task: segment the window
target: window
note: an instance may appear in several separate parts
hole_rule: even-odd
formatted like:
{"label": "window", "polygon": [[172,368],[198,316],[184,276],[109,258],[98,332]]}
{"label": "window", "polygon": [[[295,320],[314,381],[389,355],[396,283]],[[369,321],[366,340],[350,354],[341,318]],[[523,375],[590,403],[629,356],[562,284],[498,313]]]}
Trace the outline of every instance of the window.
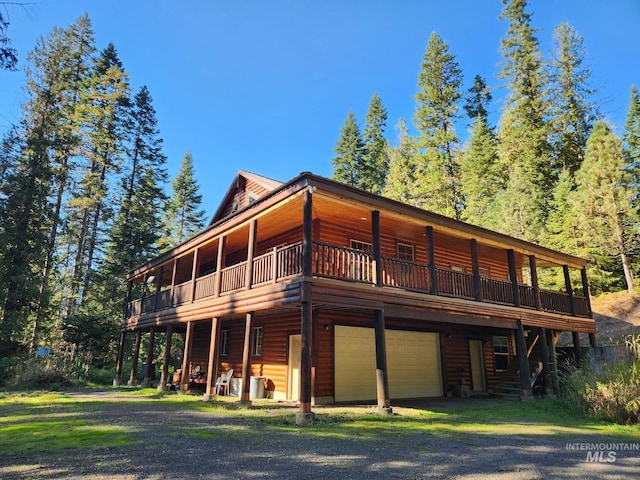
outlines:
{"label": "window", "polygon": [[253,356],[262,356],[263,336],[263,327],[253,327]]}
{"label": "window", "polygon": [[509,361],[509,342],[507,336],[493,336],[492,341],[494,353],[495,369],[498,371],[507,369]]}
{"label": "window", "polygon": [[367,252],[372,252],[372,244],[365,242],[357,241],[355,240],[351,240],[351,248],[354,249],[361,250]]}
{"label": "window", "polygon": [[481,277],[490,278],[490,269],[487,267],[479,267],[479,273]]}
{"label": "window", "polygon": [[229,331],[230,330],[226,329],[221,331],[220,342],[220,355],[223,356],[227,356],[228,354],[228,343]]}
{"label": "window", "polygon": [[414,262],[414,249],[413,245],[398,243],[398,258],[403,261],[410,262]]}

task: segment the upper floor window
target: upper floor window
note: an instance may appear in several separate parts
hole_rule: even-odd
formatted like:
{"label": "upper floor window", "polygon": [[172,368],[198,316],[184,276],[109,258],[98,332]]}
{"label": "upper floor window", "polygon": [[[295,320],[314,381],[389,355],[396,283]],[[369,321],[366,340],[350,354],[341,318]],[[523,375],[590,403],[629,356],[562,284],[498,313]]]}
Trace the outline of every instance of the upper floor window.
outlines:
{"label": "upper floor window", "polygon": [[220,342],[220,355],[223,356],[227,356],[228,354],[228,343],[229,331],[230,330],[226,329],[221,331]]}
{"label": "upper floor window", "polygon": [[262,356],[263,338],[263,327],[253,327],[253,349],[252,356]]}
{"label": "upper floor window", "polygon": [[351,248],[368,252],[372,252],[372,244],[370,243],[355,240],[351,240]]}
{"label": "upper floor window", "polygon": [[403,261],[410,262],[414,262],[414,249],[413,245],[406,244],[402,243],[398,243],[398,258]]}

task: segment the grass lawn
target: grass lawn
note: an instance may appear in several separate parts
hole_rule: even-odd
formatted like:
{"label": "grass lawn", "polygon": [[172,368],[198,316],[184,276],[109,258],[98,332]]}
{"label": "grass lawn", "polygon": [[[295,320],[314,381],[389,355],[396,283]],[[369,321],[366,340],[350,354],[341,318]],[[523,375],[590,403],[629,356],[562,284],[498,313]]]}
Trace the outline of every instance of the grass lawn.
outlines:
{"label": "grass lawn", "polygon": [[313,424],[302,427],[295,425],[296,408],[290,404],[259,400],[250,408],[240,408],[236,397],[223,397],[213,402],[203,402],[200,396],[180,395],[148,389],[117,389],[113,388],[98,396],[92,395],[39,392],[0,393],[0,452],[17,452],[57,451],[67,449],[95,449],[131,445],[141,441],[136,425],[115,423],[98,413],[107,406],[126,402],[130,405],[148,404],[148,409],[196,410],[202,413],[229,418],[229,424],[221,428],[220,422],[203,422],[184,430],[184,434],[199,439],[215,438],[238,441],[255,439],[255,432],[259,430],[274,435],[295,435],[341,440],[371,440],[395,443],[423,434],[432,438],[444,437],[472,445],[479,436],[499,434],[518,436],[592,439],[600,441],[607,437],[637,442],[640,438],[640,425],[624,426],[592,420],[577,412],[570,411],[558,400],[538,400],[527,402],[481,399],[454,399],[417,402],[394,407],[394,415],[380,416],[373,407],[359,406],[315,407],[316,418]]}

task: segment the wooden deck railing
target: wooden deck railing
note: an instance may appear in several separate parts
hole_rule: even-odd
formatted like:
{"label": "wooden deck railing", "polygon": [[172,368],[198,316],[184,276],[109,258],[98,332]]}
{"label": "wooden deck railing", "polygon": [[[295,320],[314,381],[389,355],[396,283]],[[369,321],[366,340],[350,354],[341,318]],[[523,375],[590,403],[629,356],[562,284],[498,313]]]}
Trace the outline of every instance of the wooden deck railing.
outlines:
{"label": "wooden deck railing", "polygon": [[[129,302],[126,309],[127,318],[212,297],[216,295],[225,295],[246,288],[247,261],[223,268],[220,275],[216,272],[176,285],[171,289],[162,290],[156,295],[151,295]],[[321,242],[312,242],[312,275],[370,284],[375,284],[375,261],[373,253]],[[302,241],[276,248],[253,259],[250,287],[273,283],[302,273]],[[429,265],[387,257],[381,257],[381,285],[426,293],[430,292],[431,282]],[[435,267],[437,294],[457,298],[476,299],[474,276],[470,273]],[[506,280],[480,277],[481,301],[506,305],[515,305],[512,283]],[[571,303],[569,294],[540,289],[540,310],[571,315]],[[525,308],[537,308],[534,288],[526,285],[518,285],[520,305]],[[586,297],[573,295],[575,314],[579,316],[590,316],[589,303]]]}

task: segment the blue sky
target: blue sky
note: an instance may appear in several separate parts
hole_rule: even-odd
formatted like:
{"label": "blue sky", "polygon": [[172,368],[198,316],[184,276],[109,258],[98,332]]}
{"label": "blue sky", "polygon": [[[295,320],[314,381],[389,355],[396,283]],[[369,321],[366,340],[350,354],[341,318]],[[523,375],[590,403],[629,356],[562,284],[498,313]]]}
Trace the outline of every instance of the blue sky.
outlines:
{"label": "blue sky", "polygon": [[[9,35],[20,54],[20,68],[39,37],[47,35],[54,26],[66,27],[87,11],[92,21],[99,49],[113,42],[128,73],[134,92],[146,84],[153,96],[170,175],[174,176],[186,151],[191,150],[207,213],[212,214],[239,168],[286,182],[304,170],[331,177],[333,150],[348,111],[353,110],[362,126],[371,96],[377,91],[388,112],[387,136],[394,144],[398,135],[394,127],[400,116],[410,122],[414,114],[418,72],[430,33],[435,30],[449,45],[465,76],[465,91],[478,73],[494,88],[494,117],[498,117],[505,92],[496,76],[501,58],[498,48],[508,26],[498,18],[503,6],[500,0],[308,0],[196,0],[188,2],[157,0],[40,0],[24,8],[9,4]],[[552,48],[552,32],[559,23],[567,20],[583,37],[603,113],[608,120],[621,129],[625,118],[631,85],[640,86],[640,0],[530,0],[529,6],[544,55]],[[19,119],[24,73],[1,72],[0,77],[0,135]],[[457,131],[462,140],[468,137],[463,123]]]}

